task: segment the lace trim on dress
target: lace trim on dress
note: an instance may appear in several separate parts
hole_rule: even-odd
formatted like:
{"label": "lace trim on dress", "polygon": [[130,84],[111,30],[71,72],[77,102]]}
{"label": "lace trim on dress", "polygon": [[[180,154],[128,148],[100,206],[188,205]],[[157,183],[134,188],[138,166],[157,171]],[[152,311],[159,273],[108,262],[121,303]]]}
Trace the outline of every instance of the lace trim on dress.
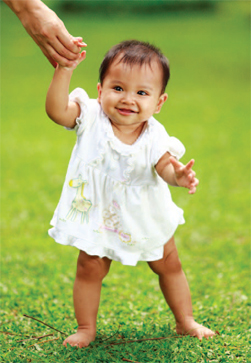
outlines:
{"label": "lace trim on dress", "polygon": [[109,145],[114,152],[114,158],[118,160],[119,155],[128,157],[126,159],[127,166],[123,173],[125,183],[130,183],[130,173],[134,170],[135,166],[135,155],[142,147],[150,142],[150,139],[153,135],[152,128],[153,130],[153,120],[150,118],[147,123],[147,125],[141,134],[133,145],[129,145],[125,144],[118,139],[114,134],[111,123],[108,118],[102,110],[100,110],[100,123],[103,127],[105,136],[104,139],[100,140],[99,147],[99,156],[91,163],[95,165],[99,164],[104,159],[108,145]]}
{"label": "lace trim on dress", "polygon": [[120,155],[125,156],[132,154],[134,154],[146,144],[149,142],[149,139],[152,135],[153,121],[151,117],[147,122],[147,125],[143,130],[141,134],[135,142],[134,144],[130,145],[125,144],[118,139],[114,134],[111,123],[110,122],[108,118],[102,110],[101,111],[101,123],[105,132],[107,139],[106,141],[109,141],[112,149],[118,152]]}

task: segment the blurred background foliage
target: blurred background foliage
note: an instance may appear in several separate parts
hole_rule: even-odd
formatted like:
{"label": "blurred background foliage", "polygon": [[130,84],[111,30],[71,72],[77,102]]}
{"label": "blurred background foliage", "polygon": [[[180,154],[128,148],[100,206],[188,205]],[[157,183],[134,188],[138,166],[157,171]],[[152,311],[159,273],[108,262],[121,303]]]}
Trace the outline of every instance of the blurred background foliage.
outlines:
{"label": "blurred background foliage", "polygon": [[78,11],[81,9],[89,11],[95,10],[101,12],[105,11],[112,12],[116,11],[125,13],[129,11],[148,12],[173,11],[181,11],[214,9],[218,3],[213,0],[128,0],[93,0],[63,0],[60,5],[64,9],[70,11]]}

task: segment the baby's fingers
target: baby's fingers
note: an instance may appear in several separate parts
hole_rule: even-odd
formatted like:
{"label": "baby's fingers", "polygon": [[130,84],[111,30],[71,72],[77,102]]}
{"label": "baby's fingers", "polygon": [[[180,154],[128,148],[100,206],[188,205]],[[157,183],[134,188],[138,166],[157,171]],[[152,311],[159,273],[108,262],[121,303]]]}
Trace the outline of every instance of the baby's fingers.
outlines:
{"label": "baby's fingers", "polygon": [[192,183],[194,182],[196,174],[193,170],[189,169],[187,170],[185,170],[188,180]]}
{"label": "baby's fingers", "polygon": [[192,168],[195,162],[195,161],[196,160],[192,159],[186,164],[185,169],[188,170]]}
{"label": "baby's fingers", "polygon": [[196,191],[196,187],[194,186],[190,188],[188,193],[191,194],[195,194]]}
{"label": "baby's fingers", "polygon": [[195,178],[194,182],[190,185],[189,190],[189,194],[193,194],[195,193],[197,188],[196,187],[198,186],[199,182],[199,180]]}
{"label": "baby's fingers", "polygon": [[81,51],[83,52],[79,53],[78,58],[76,61],[74,61],[72,66],[67,68],[72,69],[74,70],[86,57],[86,51]]}
{"label": "baby's fingers", "polygon": [[79,55],[79,57],[75,64],[76,64],[76,66],[86,58],[86,51],[82,51]]}
{"label": "baby's fingers", "polygon": [[73,37],[73,42],[80,47],[86,47],[87,45],[84,41],[83,43],[83,38],[81,37],[75,37],[74,39]]}
{"label": "baby's fingers", "polygon": [[171,156],[170,155],[170,159],[169,159],[175,170],[179,169],[184,165],[180,163],[175,157]]}
{"label": "baby's fingers", "polygon": [[79,60],[80,62],[84,60],[86,57],[86,51],[82,51],[80,54]]}

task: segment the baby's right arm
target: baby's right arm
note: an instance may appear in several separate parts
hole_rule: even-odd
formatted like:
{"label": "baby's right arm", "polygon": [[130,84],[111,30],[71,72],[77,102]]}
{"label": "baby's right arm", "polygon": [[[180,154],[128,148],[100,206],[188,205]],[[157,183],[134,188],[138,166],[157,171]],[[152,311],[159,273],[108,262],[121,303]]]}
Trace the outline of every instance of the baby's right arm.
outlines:
{"label": "baby's right arm", "polygon": [[47,93],[46,104],[46,111],[49,117],[55,122],[59,124],[70,128],[74,127],[76,123],[76,119],[80,114],[80,109],[79,105],[75,102],[69,101],[69,87],[71,78],[73,71],[80,62],[85,59],[86,52],[83,50],[79,59],[75,62],[73,67],[63,67],[57,64],[53,78]]}

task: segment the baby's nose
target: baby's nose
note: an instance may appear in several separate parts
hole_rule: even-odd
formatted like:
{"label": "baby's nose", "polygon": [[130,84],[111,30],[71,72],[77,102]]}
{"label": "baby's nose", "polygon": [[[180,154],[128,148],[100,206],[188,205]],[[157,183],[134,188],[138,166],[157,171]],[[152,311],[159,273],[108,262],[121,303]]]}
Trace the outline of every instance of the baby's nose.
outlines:
{"label": "baby's nose", "polygon": [[122,101],[125,103],[133,103],[135,102],[134,97],[132,93],[127,92],[127,93],[124,94],[123,97]]}

